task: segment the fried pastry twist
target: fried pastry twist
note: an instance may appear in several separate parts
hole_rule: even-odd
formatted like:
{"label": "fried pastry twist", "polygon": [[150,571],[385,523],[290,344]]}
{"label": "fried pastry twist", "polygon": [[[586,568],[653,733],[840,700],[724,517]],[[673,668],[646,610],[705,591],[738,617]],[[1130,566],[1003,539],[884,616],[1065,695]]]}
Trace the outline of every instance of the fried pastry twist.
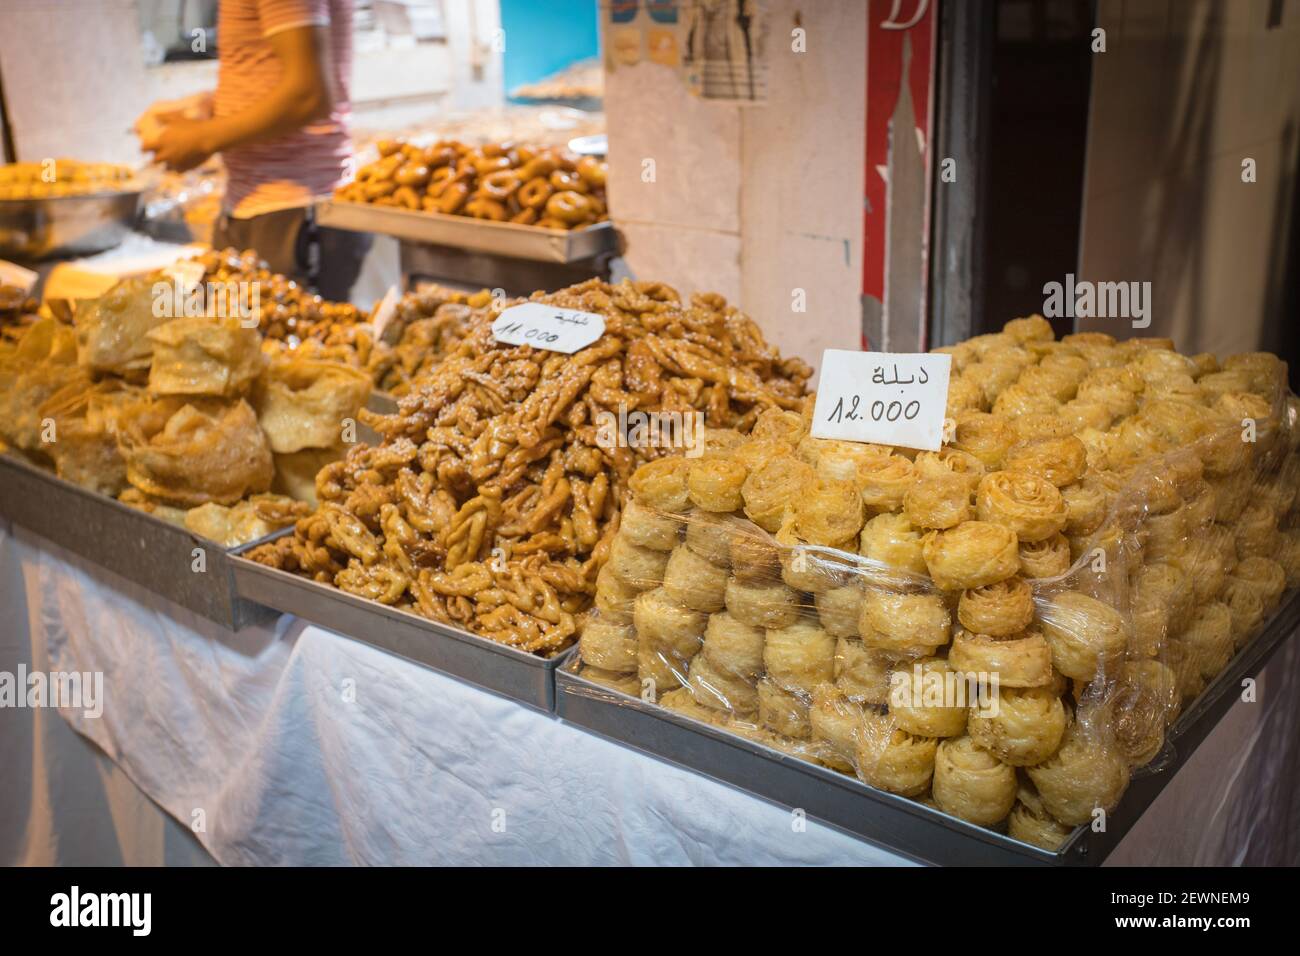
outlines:
{"label": "fried pastry twist", "polygon": [[[810,368],[798,360],[782,359],[753,323],[718,296],[698,294],[685,303],[674,290],[659,283],[625,282],[615,286],[594,279],[532,301],[595,313],[605,317],[606,333],[598,341],[570,356],[494,341],[491,325],[502,303],[478,309],[445,361],[413,380],[391,416],[364,411],[358,417],[383,437],[379,447],[358,446],[316,476],[319,511],[298,523],[292,540],[260,547],[253,559],[318,578],[441,620],[447,620],[520,648],[551,654],[573,640],[577,619],[597,595],[596,576],[612,553],[625,502],[634,490],[642,509],[632,516],[641,541],[664,550],[625,545],[616,564],[627,572],[638,558],[652,561],[645,587],[662,582],[664,559],[676,544],[677,523],[656,520],[652,512],[683,510],[691,493],[710,496],[709,469],[730,472],[727,508],[737,508],[747,468],[721,459],[671,457],[672,448],[645,447],[617,425],[630,411],[700,414],[706,426],[747,431],[760,419],[773,442],[799,423]],[[697,473],[689,465],[717,461]],[[655,462],[633,479],[639,465]],[[616,606],[607,586],[607,607]]]}

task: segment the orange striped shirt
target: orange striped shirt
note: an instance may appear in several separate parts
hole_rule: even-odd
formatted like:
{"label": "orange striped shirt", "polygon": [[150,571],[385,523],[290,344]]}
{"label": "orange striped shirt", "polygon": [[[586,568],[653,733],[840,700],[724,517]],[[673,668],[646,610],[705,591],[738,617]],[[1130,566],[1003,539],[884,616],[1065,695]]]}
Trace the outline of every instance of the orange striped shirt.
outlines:
{"label": "orange striped shirt", "polygon": [[352,152],[348,129],[351,109],[349,91],[352,57],[352,27],[354,0],[220,0],[218,21],[219,71],[213,110],[218,117],[241,113],[269,93],[279,81],[281,67],[267,38],[281,31],[306,26],[321,26],[329,29],[334,106],[328,118],[268,142],[231,148],[222,153],[229,177],[224,208],[237,218],[246,218],[279,209],[306,205],[316,196],[327,195],[343,181]]}

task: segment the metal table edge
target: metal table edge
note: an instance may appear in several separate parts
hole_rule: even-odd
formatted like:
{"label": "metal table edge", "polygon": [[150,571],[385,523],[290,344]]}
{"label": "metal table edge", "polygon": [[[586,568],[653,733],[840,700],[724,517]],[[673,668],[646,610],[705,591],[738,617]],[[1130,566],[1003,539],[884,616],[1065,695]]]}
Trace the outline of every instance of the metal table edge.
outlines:
{"label": "metal table edge", "polygon": [[[703,738],[762,762],[756,766],[778,767],[809,779],[812,786],[837,788],[855,799],[867,800],[886,813],[907,819],[911,825],[943,829],[968,842],[981,844],[999,855],[998,863],[1018,865],[1048,865],[1063,862],[1064,850],[1052,853],[965,822],[910,799],[873,788],[855,778],[774,749],[723,728],[700,723],[678,713],[623,695],[617,703],[606,696],[619,693],[604,685],[587,680],[562,664],[556,675],[556,717],[603,738],[610,739],[667,762],[697,772],[716,781],[789,810],[791,805],[756,786],[754,778],[740,780],[714,772],[714,766],[685,760],[681,756],[630,738],[628,734],[607,730],[609,724],[598,719],[588,722],[582,708],[589,706],[603,712],[618,711],[625,718],[629,712],[647,720],[671,726],[674,732]],[[943,862],[931,855],[891,844],[886,831],[857,829],[824,817],[813,808],[806,808],[809,815],[826,825],[861,840],[923,863]],[[565,691],[565,684],[583,689],[579,692]]]}
{"label": "metal table edge", "polygon": [[29,479],[51,485],[58,493],[75,497],[91,507],[104,509],[121,519],[142,524],[156,534],[184,537],[196,546],[217,554],[216,567],[208,570],[223,580],[230,600],[231,619],[216,620],[192,607],[176,601],[165,589],[122,573],[120,568],[95,555],[53,539],[18,515],[6,511],[12,523],[73,554],[92,565],[124,579],[178,606],[235,631],[253,622],[255,616],[240,607],[239,598],[234,588],[229,559],[236,552],[250,548],[283,534],[286,529],[280,529],[252,542],[230,548],[186,528],[67,480],[27,459],[19,452],[10,449],[0,452],[0,471],[7,467],[21,472]]}
{"label": "metal table edge", "polygon": [[[555,706],[555,673],[569,649],[548,658],[527,652],[452,626],[370,600],[289,572],[264,565],[247,558],[248,546],[229,558],[236,596],[244,600],[307,620],[343,637],[410,661],[504,698],[553,716]],[[487,667],[499,662],[504,666],[536,671],[545,684],[543,699],[527,699],[464,673],[400,652],[325,619],[325,615],[302,612],[299,608],[317,602],[340,604],[354,612],[424,633],[432,639],[449,640],[475,654],[486,654]],[[300,597],[304,603],[265,597],[262,591],[249,586],[250,577]]]}

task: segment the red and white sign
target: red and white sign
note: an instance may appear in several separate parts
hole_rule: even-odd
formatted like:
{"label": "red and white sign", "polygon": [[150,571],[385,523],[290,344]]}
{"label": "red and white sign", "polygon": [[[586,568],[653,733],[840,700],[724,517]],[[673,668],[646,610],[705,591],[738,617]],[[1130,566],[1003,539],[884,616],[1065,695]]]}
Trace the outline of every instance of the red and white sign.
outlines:
{"label": "red and white sign", "polygon": [[862,295],[864,307],[863,347],[899,351],[917,351],[925,349],[932,153],[929,136],[932,127],[936,5],[932,0],[869,0],[867,50],[865,198]]}

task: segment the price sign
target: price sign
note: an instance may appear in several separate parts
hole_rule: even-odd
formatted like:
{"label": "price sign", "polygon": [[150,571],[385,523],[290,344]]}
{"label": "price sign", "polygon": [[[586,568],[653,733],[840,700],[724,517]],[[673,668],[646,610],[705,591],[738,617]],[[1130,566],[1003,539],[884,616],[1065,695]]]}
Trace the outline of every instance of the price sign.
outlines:
{"label": "price sign", "polygon": [[825,350],[811,431],[812,437],[887,444],[936,452],[942,445],[951,363],[951,355]]}
{"label": "price sign", "polygon": [[400,337],[401,330],[393,321],[397,314],[397,309],[401,299],[401,295],[396,285],[391,285],[385,295],[376,305],[371,315],[370,322],[374,329],[375,337],[390,344],[396,344],[396,338]]}
{"label": "price sign", "polygon": [[590,345],[603,335],[605,328],[604,318],[598,314],[550,306],[537,302],[529,302],[505,309],[493,323],[492,332],[496,341],[511,345],[530,345],[540,349],[570,354]]}

